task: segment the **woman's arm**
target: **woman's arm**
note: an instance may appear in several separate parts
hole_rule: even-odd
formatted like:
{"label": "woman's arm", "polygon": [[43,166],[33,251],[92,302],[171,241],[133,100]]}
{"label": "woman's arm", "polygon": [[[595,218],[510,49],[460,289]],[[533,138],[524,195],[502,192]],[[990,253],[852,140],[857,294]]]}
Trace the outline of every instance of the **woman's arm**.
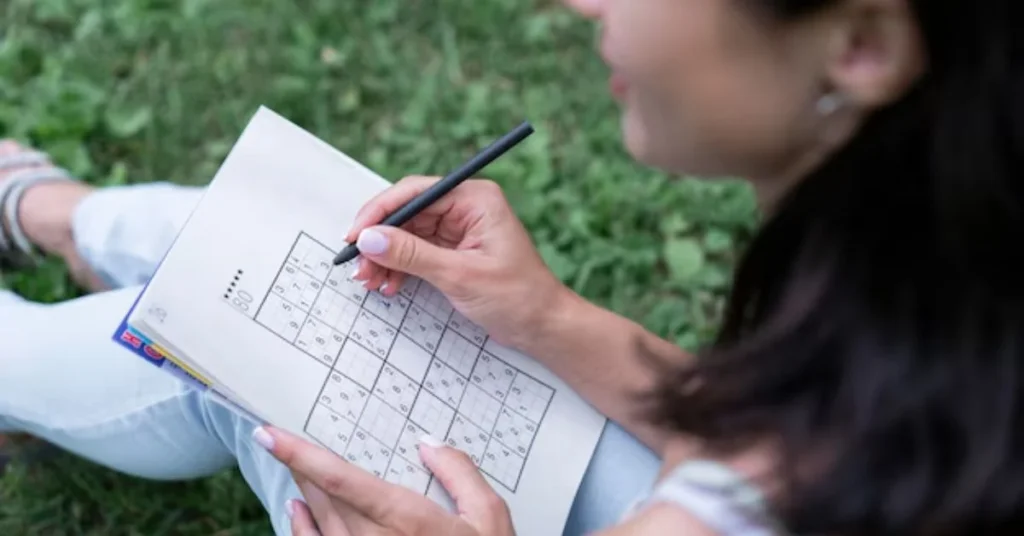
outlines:
{"label": "woman's arm", "polygon": [[655,335],[636,323],[591,303],[567,289],[551,306],[540,325],[529,333],[529,338],[514,341],[515,346],[545,364],[599,411],[620,425],[657,453],[661,455],[668,434],[646,423],[637,399],[638,395],[650,392],[655,382],[655,373],[642,355],[643,350],[680,363],[693,357],[672,343]]}

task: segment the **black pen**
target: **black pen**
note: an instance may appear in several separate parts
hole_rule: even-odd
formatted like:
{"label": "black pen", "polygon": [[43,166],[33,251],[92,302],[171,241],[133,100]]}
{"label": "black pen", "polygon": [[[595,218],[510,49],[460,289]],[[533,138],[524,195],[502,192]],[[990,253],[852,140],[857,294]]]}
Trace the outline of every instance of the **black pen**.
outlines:
{"label": "black pen", "polygon": [[[535,131],[528,122],[524,122],[517,127],[487,147],[459,168],[430,187],[383,220],[379,225],[396,226],[401,226],[467,179],[475,175],[485,167],[529,136]],[[359,254],[358,246],[354,243],[346,246],[333,260],[334,265],[340,265],[355,259]]]}

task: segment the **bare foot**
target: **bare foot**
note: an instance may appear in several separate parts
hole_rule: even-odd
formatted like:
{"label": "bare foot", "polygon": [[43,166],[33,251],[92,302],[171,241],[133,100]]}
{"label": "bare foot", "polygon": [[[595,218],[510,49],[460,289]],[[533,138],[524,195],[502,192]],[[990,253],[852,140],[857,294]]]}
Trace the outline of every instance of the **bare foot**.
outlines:
{"label": "bare foot", "polygon": [[[18,223],[30,241],[45,253],[62,257],[76,283],[93,292],[106,289],[101,281],[79,256],[75,247],[71,224],[73,213],[79,202],[92,191],[92,187],[77,181],[51,181],[34,184],[24,192],[17,210]],[[0,170],[0,183],[11,178],[14,174],[28,168],[54,167],[50,162]],[[26,152],[30,150],[12,141],[0,141],[0,156]],[[5,219],[2,224],[9,225]]]}

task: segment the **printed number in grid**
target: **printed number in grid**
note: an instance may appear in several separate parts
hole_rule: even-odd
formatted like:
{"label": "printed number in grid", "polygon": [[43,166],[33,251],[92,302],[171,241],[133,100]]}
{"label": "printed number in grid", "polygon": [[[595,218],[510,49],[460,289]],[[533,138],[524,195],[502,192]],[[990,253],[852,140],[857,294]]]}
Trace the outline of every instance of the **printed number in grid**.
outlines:
{"label": "printed number in grid", "polygon": [[333,267],[326,280],[326,286],[334,290],[340,294],[358,304],[362,303],[368,293],[362,282],[356,281],[351,278],[352,273],[355,269],[355,263],[347,263],[345,264]]}
{"label": "printed number in grid", "polygon": [[391,460],[385,480],[394,484],[400,485],[421,494],[427,493],[428,488],[430,481],[430,476],[418,463],[414,463],[398,456],[394,456]]}
{"label": "printed number in grid", "polygon": [[401,326],[401,332],[417,344],[431,353],[435,351],[444,331],[444,325],[438,320],[416,305],[412,305]]}
{"label": "printed number in grid", "polygon": [[475,345],[483,347],[487,339],[487,334],[481,327],[471,322],[467,318],[457,311],[454,311],[448,323],[449,327],[467,339],[473,342]]}
{"label": "printed number in grid", "polygon": [[369,391],[355,383],[350,379],[341,374],[335,372],[330,374],[321,392],[319,401],[340,415],[354,422],[358,422],[363,413],[369,399]]}
{"label": "printed number in grid", "polygon": [[407,417],[411,411],[420,386],[390,365],[384,366],[373,390],[374,394],[401,413],[403,417]]}
{"label": "printed number in grid", "polygon": [[464,451],[479,467],[490,436],[482,429],[461,415],[457,414],[447,435],[446,442],[450,447]]}
{"label": "printed number in grid", "polygon": [[321,288],[322,284],[311,275],[303,271],[291,263],[284,265],[272,287],[273,292],[293,304],[308,312]]}
{"label": "printed number in grid", "polygon": [[516,375],[516,369],[512,367],[500,359],[483,351],[477,362],[470,378],[473,383],[492,396],[503,402]]}
{"label": "printed number in grid", "polygon": [[492,441],[487,447],[481,465],[481,469],[513,491],[517,489],[525,459],[499,443]]}
{"label": "printed number in grid", "polygon": [[329,366],[334,364],[335,360],[340,352],[345,339],[343,335],[322,322],[311,317],[307,319],[294,344],[311,356]]}
{"label": "printed number in grid", "polygon": [[315,404],[305,431],[320,442],[325,447],[339,455],[343,455],[350,441],[355,428],[355,424],[332,411],[327,406],[320,404]]}
{"label": "printed number in grid", "polygon": [[414,463],[423,470],[428,470],[420,459],[417,448],[420,438],[429,433],[426,430],[410,420],[406,422],[396,448],[394,452],[406,460]]}
{"label": "printed number in grid", "polygon": [[506,401],[506,405],[535,423],[540,423],[546,411],[550,401],[554,393],[553,389],[524,374],[520,373],[515,378]]}
{"label": "printed number in grid", "polygon": [[523,456],[527,455],[532,445],[538,425],[507,407],[502,407],[492,434],[493,439],[508,447]]}
{"label": "printed number in grid", "polygon": [[458,407],[461,400],[468,381],[460,375],[453,369],[438,359],[434,359],[431,363],[425,379],[423,383],[423,387],[452,407]]}
{"label": "printed number in grid", "polygon": [[400,295],[411,301],[414,297],[421,283],[420,279],[413,277],[406,277],[401,285],[399,292]]}
{"label": "printed number in grid", "polygon": [[332,269],[333,263],[333,255],[326,247],[318,243],[303,232],[299,237],[288,260],[319,281],[324,281]]}
{"label": "printed number in grid", "polygon": [[350,443],[344,455],[346,459],[367,471],[372,473],[379,477],[383,478],[385,474],[391,458],[391,450],[361,428],[357,428]]}
{"label": "printed number in grid", "polygon": [[271,293],[266,297],[266,301],[260,309],[255,320],[290,343],[294,343],[307,316],[306,312],[279,296]]}
{"label": "printed number in grid", "polygon": [[395,329],[379,318],[365,311],[360,310],[349,337],[382,358],[386,358],[397,333]]}

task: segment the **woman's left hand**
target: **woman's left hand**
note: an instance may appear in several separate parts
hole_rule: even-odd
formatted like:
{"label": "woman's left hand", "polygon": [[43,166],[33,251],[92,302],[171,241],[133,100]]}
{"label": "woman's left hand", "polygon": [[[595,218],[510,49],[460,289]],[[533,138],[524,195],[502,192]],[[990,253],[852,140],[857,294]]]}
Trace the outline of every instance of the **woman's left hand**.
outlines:
{"label": "woman's left hand", "polygon": [[344,460],[330,451],[276,428],[264,427],[255,432],[257,441],[271,452],[273,456],[290,468],[306,500],[306,504],[294,499],[288,505],[294,536],[515,536],[510,514],[504,501],[489,485],[468,456],[460,451],[444,446],[431,446],[420,441],[419,456],[456,503],[457,514],[451,514],[431,500],[406,488],[385,481]]}

